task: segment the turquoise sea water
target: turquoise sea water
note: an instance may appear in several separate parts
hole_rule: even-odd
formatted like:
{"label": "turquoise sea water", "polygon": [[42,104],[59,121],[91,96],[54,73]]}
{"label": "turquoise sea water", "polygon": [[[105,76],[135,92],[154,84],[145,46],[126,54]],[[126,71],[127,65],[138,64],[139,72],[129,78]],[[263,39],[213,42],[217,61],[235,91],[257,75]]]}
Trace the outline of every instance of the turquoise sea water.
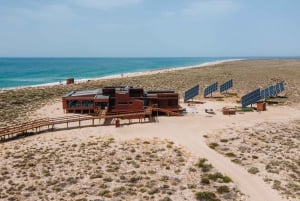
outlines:
{"label": "turquoise sea water", "polygon": [[201,64],[205,63],[230,59],[237,59],[239,58],[209,57],[197,57],[193,58],[0,58],[0,89],[7,89],[30,86],[53,84],[57,84],[60,82],[64,83],[66,78],[70,77],[75,78],[75,81],[86,79],[94,79],[109,76],[137,72],[141,72],[154,70],[188,66]]}

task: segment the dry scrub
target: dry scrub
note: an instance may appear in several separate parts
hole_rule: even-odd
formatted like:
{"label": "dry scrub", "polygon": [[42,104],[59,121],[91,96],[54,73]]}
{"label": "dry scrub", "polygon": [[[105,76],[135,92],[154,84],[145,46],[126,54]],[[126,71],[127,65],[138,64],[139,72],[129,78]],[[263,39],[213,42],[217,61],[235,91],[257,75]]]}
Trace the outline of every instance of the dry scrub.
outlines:
{"label": "dry scrub", "polygon": [[275,189],[288,198],[295,201],[300,199],[300,156],[299,152],[300,142],[300,121],[295,121],[288,123],[261,123],[251,128],[237,129],[230,129],[211,134],[207,139],[210,147],[230,158],[234,162],[243,166],[252,174],[256,174],[260,176]]}
{"label": "dry scrub", "polygon": [[218,173],[206,159],[196,159],[189,153],[169,141],[151,140],[137,140],[117,142],[112,138],[90,136],[84,140],[71,139],[68,141],[56,138],[49,141],[43,141],[44,138],[36,136],[39,140],[35,142],[28,139],[20,140],[16,143],[11,142],[0,144],[0,165],[1,169],[0,180],[0,199],[11,200],[197,200],[231,200],[244,200],[234,184],[229,177]]}

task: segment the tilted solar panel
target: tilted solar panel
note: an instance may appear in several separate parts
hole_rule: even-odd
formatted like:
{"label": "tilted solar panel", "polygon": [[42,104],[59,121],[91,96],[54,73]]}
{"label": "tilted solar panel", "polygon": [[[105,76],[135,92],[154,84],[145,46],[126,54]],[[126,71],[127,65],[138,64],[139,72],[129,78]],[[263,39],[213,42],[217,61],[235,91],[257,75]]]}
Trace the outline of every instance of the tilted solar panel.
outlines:
{"label": "tilted solar panel", "polygon": [[276,95],[280,93],[281,91],[279,84],[275,84],[277,85],[274,85],[276,91]]}
{"label": "tilted solar panel", "polygon": [[282,92],[283,91],[285,90],[284,83],[285,82],[280,82],[279,84]]}
{"label": "tilted solar panel", "polygon": [[233,80],[230,80],[224,83],[225,84],[220,85],[220,91],[221,93],[233,87]]}
{"label": "tilted solar panel", "polygon": [[275,96],[285,90],[284,86],[284,82],[279,82],[281,83],[278,83],[275,85],[269,87],[270,95],[267,97]]}
{"label": "tilted solar panel", "polygon": [[241,100],[242,104],[242,107],[246,107],[251,104],[258,102],[261,98],[261,92],[259,88],[243,96]]}
{"label": "tilted solar panel", "polygon": [[284,82],[283,81],[279,83],[278,83],[275,85],[269,86],[269,87],[262,90],[260,92],[261,99],[264,99],[275,96],[285,90],[284,86]]}
{"label": "tilted solar panel", "polygon": [[270,86],[269,89],[270,93],[270,97],[273,96],[275,96],[277,94],[276,91],[276,87],[274,86]]}
{"label": "tilted solar panel", "polygon": [[184,97],[184,102],[187,102],[188,100],[193,98],[199,94],[199,84],[195,86],[185,92]]}
{"label": "tilted solar panel", "polygon": [[271,96],[270,93],[270,89],[268,88],[270,87],[266,88],[262,90],[261,91],[261,99],[265,99]]}
{"label": "tilted solar panel", "polygon": [[215,82],[215,83],[211,85],[206,88],[205,88],[204,92],[204,96],[205,98],[208,94],[212,94],[215,90],[216,92],[218,88],[218,82]]}
{"label": "tilted solar panel", "polygon": [[278,93],[280,93],[285,90],[284,86],[284,82],[281,82],[276,85],[278,89]]}
{"label": "tilted solar panel", "polygon": [[261,95],[261,99],[265,99],[266,97],[266,89],[260,91]]}

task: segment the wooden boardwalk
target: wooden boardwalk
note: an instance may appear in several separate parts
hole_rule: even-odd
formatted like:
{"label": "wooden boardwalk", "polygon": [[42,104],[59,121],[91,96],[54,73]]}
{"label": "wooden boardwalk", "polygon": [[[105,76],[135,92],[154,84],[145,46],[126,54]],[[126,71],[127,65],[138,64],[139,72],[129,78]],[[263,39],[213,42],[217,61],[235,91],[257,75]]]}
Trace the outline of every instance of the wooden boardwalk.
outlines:
{"label": "wooden boardwalk", "polygon": [[[136,113],[115,114],[111,114],[101,113],[97,116],[74,115],[55,118],[47,118],[39,119],[16,125],[5,127],[0,128],[0,140],[3,141],[11,139],[20,136],[20,135],[25,136],[32,133],[36,133],[55,130],[55,125],[62,125],[60,129],[79,128],[83,126],[97,126],[104,125],[100,123],[102,119],[105,122],[110,122],[114,119],[129,119],[129,124],[131,119],[139,119],[141,123],[141,118],[149,118],[149,121],[152,121],[152,109],[146,109],[145,111],[135,112]],[[79,122],[76,126],[69,124]],[[95,120],[99,120],[97,124]],[[105,121],[109,119],[111,121]],[[82,122],[86,123],[83,125]]]}

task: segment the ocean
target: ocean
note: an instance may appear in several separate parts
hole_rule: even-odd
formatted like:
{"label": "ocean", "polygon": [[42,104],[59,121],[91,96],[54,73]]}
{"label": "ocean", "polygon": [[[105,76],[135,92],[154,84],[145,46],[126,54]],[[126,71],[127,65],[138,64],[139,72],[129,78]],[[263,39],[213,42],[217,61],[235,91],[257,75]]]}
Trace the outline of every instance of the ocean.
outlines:
{"label": "ocean", "polygon": [[55,85],[53,84],[65,83],[66,78],[75,78],[75,81],[79,81],[96,79],[100,79],[105,77],[130,73],[141,72],[164,69],[198,65],[209,62],[235,59],[239,59],[241,58],[217,57],[186,57],[178,58],[172,58],[0,58],[0,89],[11,89],[32,86]]}

